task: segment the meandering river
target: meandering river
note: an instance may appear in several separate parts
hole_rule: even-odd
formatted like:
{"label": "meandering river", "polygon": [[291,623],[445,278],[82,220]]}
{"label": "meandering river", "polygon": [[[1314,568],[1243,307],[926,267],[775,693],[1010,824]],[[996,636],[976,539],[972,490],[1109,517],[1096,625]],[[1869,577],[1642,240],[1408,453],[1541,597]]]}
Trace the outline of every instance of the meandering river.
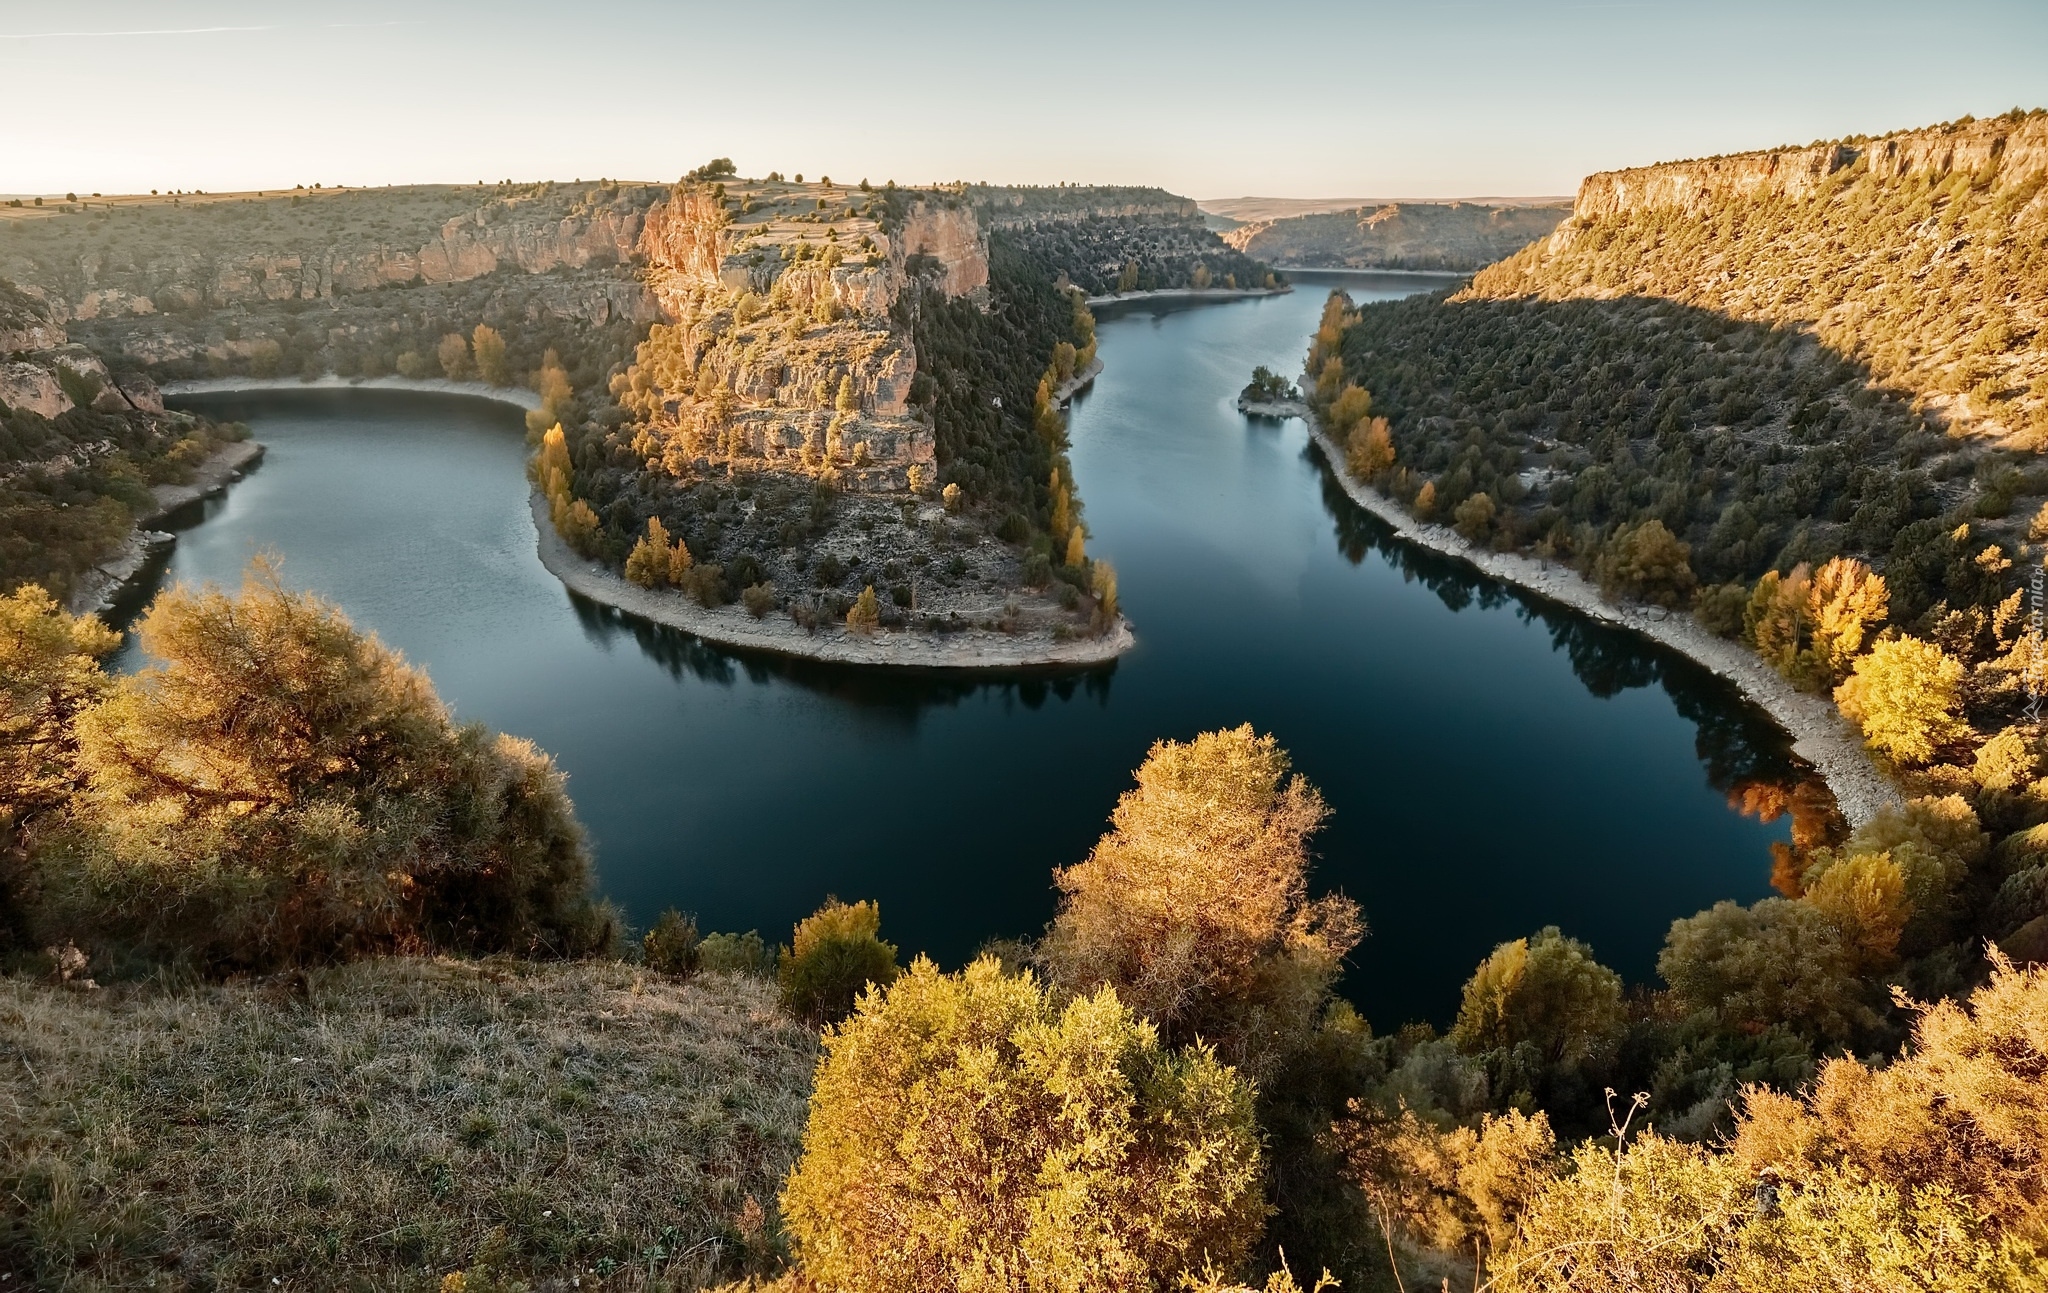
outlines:
{"label": "meandering river", "polygon": [[[1371,924],[1344,986],[1377,1027],[1451,1015],[1468,971],[1496,943],[1555,923],[1633,980],[1647,980],[1668,922],[1726,897],[1747,901],[1766,893],[1770,843],[1787,832],[1730,808],[1731,787],[1798,776],[1781,733],[1707,672],[1621,632],[1521,597],[1449,561],[1400,546],[1332,486],[1299,424],[1249,423],[1231,404],[1254,364],[1294,371],[1325,291],[1311,281],[1293,295],[1174,309],[1119,308],[1100,323],[1105,373],[1073,408],[1073,463],[1096,553],[1113,559],[1140,644],[1117,665],[1088,675],[980,680],[855,671],[734,654],[572,597],[536,561],[517,411],[452,397],[345,391],[191,397],[186,404],[246,422],[270,448],[263,466],[223,498],[192,509],[164,578],[232,584],[257,549],[280,553],[287,582],[319,591],[426,669],[457,715],[531,738],[557,757],[595,843],[602,889],[642,925],[670,905],[696,912],[705,929],[758,929],[773,942],[828,894],[881,901],[885,937],[956,966],[987,938],[1035,934],[1053,914],[1052,868],[1084,856],[1151,741],[1246,722],[1276,735],[1336,811],[1318,844],[1317,883],[1356,897]],[[1359,299],[1396,296],[1435,284],[1391,275],[1344,280]]]}

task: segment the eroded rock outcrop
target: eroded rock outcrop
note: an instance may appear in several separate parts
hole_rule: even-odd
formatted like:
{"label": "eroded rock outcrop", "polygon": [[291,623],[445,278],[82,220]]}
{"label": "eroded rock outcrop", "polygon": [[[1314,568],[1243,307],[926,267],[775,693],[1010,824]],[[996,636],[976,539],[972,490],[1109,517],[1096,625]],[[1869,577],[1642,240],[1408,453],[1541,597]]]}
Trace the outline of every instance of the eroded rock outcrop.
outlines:
{"label": "eroded rock outcrop", "polygon": [[989,275],[987,240],[970,208],[936,198],[762,181],[728,186],[685,181],[647,213],[641,240],[648,286],[670,324],[653,334],[626,389],[652,424],[645,448],[674,474],[687,474],[716,460],[831,475],[854,488],[889,490],[906,488],[912,467],[935,468],[934,428],[908,405],[918,361],[914,341],[894,310],[915,277],[956,298],[984,291]]}

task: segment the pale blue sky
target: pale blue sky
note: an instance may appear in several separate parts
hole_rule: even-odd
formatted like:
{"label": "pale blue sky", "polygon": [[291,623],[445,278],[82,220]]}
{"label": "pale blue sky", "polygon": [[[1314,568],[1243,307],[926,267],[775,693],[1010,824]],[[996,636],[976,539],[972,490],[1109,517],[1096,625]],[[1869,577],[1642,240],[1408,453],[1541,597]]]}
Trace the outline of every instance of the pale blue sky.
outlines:
{"label": "pale blue sky", "polygon": [[1444,196],[1569,193],[1589,171],[2048,105],[2048,0],[1630,2],[1608,0],[1099,3],[747,2],[368,0],[313,5],[253,0],[0,0],[0,192],[58,192],[621,176],[665,181],[712,155],[731,155],[745,174],[777,170],[850,179],[1145,182],[1195,196]]}

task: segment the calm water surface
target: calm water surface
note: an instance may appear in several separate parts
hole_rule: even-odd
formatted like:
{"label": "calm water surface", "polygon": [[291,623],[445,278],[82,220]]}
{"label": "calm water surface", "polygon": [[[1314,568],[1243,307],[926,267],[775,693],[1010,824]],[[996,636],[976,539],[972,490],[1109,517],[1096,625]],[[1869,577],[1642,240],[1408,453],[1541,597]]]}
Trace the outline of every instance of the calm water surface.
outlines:
{"label": "calm water surface", "polygon": [[[1497,942],[1557,923],[1632,979],[1648,979],[1667,923],[1722,898],[1752,899],[1767,891],[1768,844],[1786,833],[1728,808],[1730,785],[1791,773],[1784,737],[1690,663],[1398,544],[1335,489],[1297,424],[1250,424],[1230,403],[1254,364],[1294,370],[1324,294],[1312,282],[1286,297],[1103,318],[1104,374],[1073,412],[1074,463],[1097,553],[1113,559],[1140,645],[1115,667],[1089,675],[980,681],[861,672],[737,655],[572,597],[537,564],[517,412],[478,402],[369,392],[297,392],[190,400],[213,415],[243,419],[270,448],[266,463],[182,534],[165,577],[233,584],[255,550],[280,552],[287,581],[322,592],[425,668],[458,715],[534,739],[557,757],[596,845],[602,888],[643,925],[669,904],[697,912],[705,928],[758,929],[774,940],[827,895],[881,900],[886,937],[956,965],[987,937],[1034,934],[1052,914],[1051,868],[1083,857],[1151,741],[1244,722],[1275,734],[1336,810],[1319,843],[1318,882],[1356,897],[1371,924],[1345,987],[1379,1027],[1451,1014],[1468,971]],[[1405,294],[1417,280],[1347,278],[1360,299]]]}

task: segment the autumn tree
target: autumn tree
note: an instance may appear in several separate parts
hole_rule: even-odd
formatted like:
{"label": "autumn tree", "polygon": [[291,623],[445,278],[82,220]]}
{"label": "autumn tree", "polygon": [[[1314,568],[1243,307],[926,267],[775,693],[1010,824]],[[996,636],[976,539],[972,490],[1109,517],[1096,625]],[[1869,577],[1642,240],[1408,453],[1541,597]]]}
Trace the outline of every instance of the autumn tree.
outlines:
{"label": "autumn tree", "polygon": [[117,645],[120,637],[91,616],[70,616],[38,585],[25,585],[0,600],[0,840],[6,840],[37,814],[61,805],[68,798],[77,778],[75,720],[110,687],[97,662]]}
{"label": "autumn tree", "polygon": [[1533,936],[1498,945],[1467,981],[1451,1037],[1466,1051],[1508,1050],[1525,1043],[1533,1045],[1547,1063],[1576,1061],[1616,1033],[1622,1022],[1620,976],[1597,961],[1588,945],[1565,936],[1553,925]]}
{"label": "autumn tree", "polygon": [[644,588],[658,588],[672,583],[676,552],[665,528],[658,517],[650,517],[646,534],[637,541],[625,563],[624,572],[628,580]]}
{"label": "autumn tree", "polygon": [[1060,1002],[1029,974],[1007,975],[992,957],[947,976],[922,957],[893,987],[866,993],[854,1015],[827,1033],[801,1153],[781,1203],[798,1268],[809,1282],[848,1293],[921,1293],[935,1289],[1029,1289],[1055,1293],[1148,1293],[1169,1287],[1185,1271],[1239,1266],[1262,1228],[1260,1153],[1250,1085],[1204,1049],[1174,1051],[1109,988]]}
{"label": "autumn tree", "polygon": [[847,613],[846,620],[849,629],[858,632],[869,632],[878,627],[880,622],[880,605],[872,585],[866,585]]}
{"label": "autumn tree", "polygon": [[510,380],[505,341],[498,331],[488,325],[479,323],[473,331],[473,349],[476,368],[481,379],[495,386],[507,385]]}
{"label": "autumn tree", "polygon": [[1256,736],[1248,726],[1198,735],[1192,742],[1156,742],[1112,816],[1112,826],[1084,862],[1055,872],[1063,901],[1039,953],[1055,981],[1072,993],[1087,993],[1106,985],[1179,1044],[1200,1037],[1255,1077],[1269,1073],[1308,1037],[1345,956],[1363,934],[1356,905],[1342,896],[1308,896],[1309,840],[1329,812],[1317,791],[1299,776],[1289,776],[1289,758],[1270,736]]}
{"label": "autumn tree", "polygon": [[1961,739],[1970,731],[1960,716],[1964,666],[1932,643],[1907,636],[1877,643],[1869,653],[1857,659],[1847,680],[1833,694],[1843,713],[1860,725],[1871,747],[1904,764],[1921,764],[1933,759],[1939,747]]}
{"label": "autumn tree", "polygon": [[449,380],[460,381],[472,376],[474,372],[468,339],[457,333],[449,333],[442,337],[437,348],[438,361],[443,373]]}
{"label": "autumn tree", "polygon": [[1364,482],[1375,482],[1395,465],[1396,451],[1391,438],[1390,425],[1385,417],[1373,417],[1360,422],[1353,427],[1346,442],[1348,467],[1354,477]]}
{"label": "autumn tree", "polygon": [[2048,1055],[2040,1021],[2048,1017],[2048,967],[2018,968],[1995,956],[1990,980],[1967,1000],[1920,1007],[1911,1045],[1888,1065],[1872,1067],[1849,1057],[1831,1060],[1811,1087],[1800,1095],[1746,1088],[1733,1141],[1724,1148],[1683,1143],[1651,1133],[1587,1142],[1527,1202],[1512,1241],[1487,1264],[1491,1287],[1506,1293],[1575,1293],[1673,1288],[2015,1289],[2039,1287],[2048,1259]]}
{"label": "autumn tree", "polygon": [[1889,594],[1885,579],[1854,558],[1837,557],[1822,565],[1814,575],[1808,597],[1807,618],[1810,623],[1811,647],[1818,672],[1830,686],[1844,680],[1874,633],[1888,616]]}
{"label": "autumn tree", "polygon": [[1690,548],[1656,519],[1621,530],[1602,551],[1595,570],[1603,592],[1611,598],[1621,597],[1669,608],[1681,607],[1690,600],[1697,581],[1689,565]]}
{"label": "autumn tree", "polygon": [[85,785],[74,807],[75,830],[46,856],[42,876],[56,925],[207,964],[257,966],[424,945],[559,955],[590,950],[609,939],[609,921],[588,899],[589,861],[581,830],[552,761],[527,742],[452,722],[423,675],[325,601],[284,589],[273,565],[259,559],[237,594],[177,587],[159,596],[137,630],[151,666],[121,680],[77,721]]}
{"label": "autumn tree", "polygon": [[574,394],[567,372],[554,348],[545,350],[541,367],[534,375],[535,388],[539,396],[539,407],[527,412],[525,420],[530,435],[539,436],[550,426],[562,424],[573,416],[572,405]]}

